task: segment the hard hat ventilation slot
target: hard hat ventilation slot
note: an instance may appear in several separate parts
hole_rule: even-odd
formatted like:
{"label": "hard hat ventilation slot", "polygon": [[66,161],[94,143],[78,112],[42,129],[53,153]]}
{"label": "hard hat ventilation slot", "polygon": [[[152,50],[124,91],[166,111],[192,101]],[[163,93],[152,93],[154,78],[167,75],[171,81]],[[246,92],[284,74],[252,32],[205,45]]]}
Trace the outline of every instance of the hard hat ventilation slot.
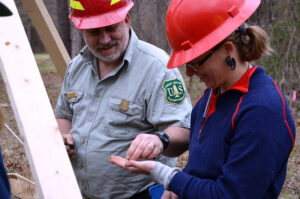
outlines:
{"label": "hard hat ventilation slot", "polygon": [[234,17],[239,13],[239,9],[234,5],[234,6],[230,8],[228,12],[229,16]]}
{"label": "hard hat ventilation slot", "polygon": [[193,44],[189,41],[191,40],[187,40],[181,43],[181,47],[185,50],[187,50],[191,48],[192,48]]}

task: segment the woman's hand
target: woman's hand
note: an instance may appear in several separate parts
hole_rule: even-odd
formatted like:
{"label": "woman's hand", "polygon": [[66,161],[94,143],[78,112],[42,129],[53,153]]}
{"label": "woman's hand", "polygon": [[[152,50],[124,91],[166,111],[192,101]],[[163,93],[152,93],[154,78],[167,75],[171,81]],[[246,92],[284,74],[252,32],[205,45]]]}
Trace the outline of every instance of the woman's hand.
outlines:
{"label": "woman's hand", "polygon": [[165,190],[161,198],[162,199],[178,199],[178,196],[174,193],[170,191]]}
{"label": "woman's hand", "polygon": [[151,160],[143,161],[128,160],[119,156],[111,156],[110,158],[110,162],[133,173],[137,173],[141,174],[150,175],[150,174],[156,163],[155,161],[149,161]]}

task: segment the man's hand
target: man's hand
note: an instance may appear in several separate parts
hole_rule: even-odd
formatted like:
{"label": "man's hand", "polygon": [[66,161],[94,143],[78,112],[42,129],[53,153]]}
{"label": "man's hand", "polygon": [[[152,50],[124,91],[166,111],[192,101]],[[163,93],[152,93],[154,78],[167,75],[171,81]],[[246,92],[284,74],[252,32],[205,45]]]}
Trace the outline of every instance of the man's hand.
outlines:
{"label": "man's hand", "polygon": [[136,173],[141,174],[150,175],[150,174],[156,163],[155,161],[149,161],[151,160],[146,161],[142,161],[128,160],[119,156],[111,156],[110,158],[110,162],[114,164],[131,172],[132,173]]}
{"label": "man's hand", "polygon": [[62,136],[66,149],[70,159],[72,160],[76,157],[75,153],[76,153],[74,149],[74,141],[73,136],[69,133],[65,134],[62,134]]}
{"label": "man's hand", "polygon": [[163,144],[157,135],[151,134],[139,134],[132,142],[126,154],[126,159],[129,160],[147,159],[151,160],[153,159],[162,153],[163,149]]}
{"label": "man's hand", "polygon": [[68,154],[70,159],[73,160],[75,157],[74,143],[74,139],[72,135],[70,133],[71,127],[72,129],[72,124],[70,120],[68,120],[56,117],[56,118],[58,125],[60,131]]}

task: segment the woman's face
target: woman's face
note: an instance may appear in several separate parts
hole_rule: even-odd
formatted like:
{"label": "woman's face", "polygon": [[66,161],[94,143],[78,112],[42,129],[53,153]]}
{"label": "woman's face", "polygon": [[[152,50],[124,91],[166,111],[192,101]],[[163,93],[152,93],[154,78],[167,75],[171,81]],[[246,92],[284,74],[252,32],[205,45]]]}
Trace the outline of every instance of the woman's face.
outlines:
{"label": "woman's face", "polygon": [[207,52],[197,58],[186,64],[186,72],[187,76],[191,76],[195,75],[199,77],[200,81],[204,82],[205,84],[208,88],[225,87],[228,78],[229,72],[229,67],[226,67],[225,63],[226,55],[227,57],[226,52],[223,46],[222,46],[218,48]]}

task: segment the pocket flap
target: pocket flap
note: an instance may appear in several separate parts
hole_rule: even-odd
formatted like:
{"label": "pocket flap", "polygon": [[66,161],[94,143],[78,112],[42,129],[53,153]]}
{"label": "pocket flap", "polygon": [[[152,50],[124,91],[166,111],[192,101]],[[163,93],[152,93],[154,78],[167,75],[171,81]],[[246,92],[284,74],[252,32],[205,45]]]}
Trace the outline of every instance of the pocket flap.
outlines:
{"label": "pocket flap", "polygon": [[128,115],[137,115],[142,113],[143,111],[143,107],[139,105],[133,103],[129,101],[124,99],[112,98],[111,98],[109,102],[109,106],[112,110],[124,113]]}

